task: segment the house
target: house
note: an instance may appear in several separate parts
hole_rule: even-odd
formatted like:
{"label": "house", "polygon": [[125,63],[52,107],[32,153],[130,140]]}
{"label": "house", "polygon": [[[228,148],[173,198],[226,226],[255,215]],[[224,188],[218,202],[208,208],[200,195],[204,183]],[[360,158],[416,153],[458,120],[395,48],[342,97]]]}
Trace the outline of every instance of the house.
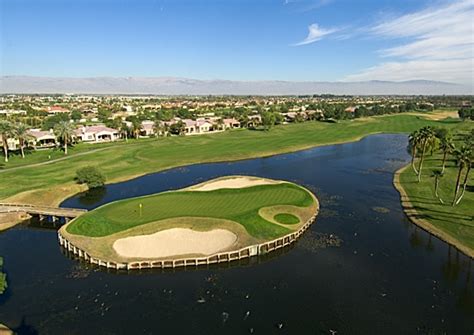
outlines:
{"label": "house", "polygon": [[120,138],[119,131],[115,129],[107,127],[103,125],[99,125],[95,126],[85,126],[81,127],[76,130],[76,137],[80,140],[84,142],[95,142],[93,143],[108,141],[115,141]]}
{"label": "house", "polygon": [[150,120],[146,120],[141,122],[140,132],[140,136],[145,137],[147,137],[155,134],[155,129],[154,131],[155,122]]}
{"label": "house", "polygon": [[240,122],[234,118],[225,118],[227,119],[223,119],[224,127],[224,129],[227,129],[240,128]]}
{"label": "house", "polygon": [[184,120],[180,120],[184,123],[185,127],[185,134],[187,135],[196,134],[200,134],[209,132],[213,131],[213,124],[206,119],[199,119],[195,120],[187,119],[182,119]]}
{"label": "house", "polygon": [[48,131],[44,131],[37,129],[30,129],[27,133],[31,136],[31,140],[29,141],[29,145],[33,146],[35,149],[55,147],[58,143],[56,136],[54,134],[52,129]]}
{"label": "house", "polygon": [[249,115],[248,118],[248,122],[247,127],[252,128],[252,127],[256,127],[257,125],[261,124],[262,120],[261,116],[258,114],[254,115]]}
{"label": "house", "polygon": [[196,122],[196,132],[199,133],[204,133],[209,132],[213,130],[213,124],[208,121],[205,119],[198,119]]}
{"label": "house", "polygon": [[0,110],[0,115],[25,115],[27,114],[26,110],[21,110],[7,109],[3,109],[5,110]]}
{"label": "house", "polygon": [[60,106],[50,106],[52,107],[48,107],[47,110],[48,114],[53,114],[70,113],[70,110],[67,109]]}

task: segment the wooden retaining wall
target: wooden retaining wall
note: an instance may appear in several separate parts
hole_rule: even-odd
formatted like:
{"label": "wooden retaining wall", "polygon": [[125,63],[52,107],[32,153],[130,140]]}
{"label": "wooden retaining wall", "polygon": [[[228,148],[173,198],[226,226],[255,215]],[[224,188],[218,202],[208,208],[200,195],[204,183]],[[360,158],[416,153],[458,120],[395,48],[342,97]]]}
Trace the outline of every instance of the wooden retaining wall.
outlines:
{"label": "wooden retaining wall", "polygon": [[149,259],[141,261],[125,262],[116,263],[118,262],[104,261],[93,257],[84,251],[74,245],[61,235],[58,230],[58,236],[59,244],[64,248],[75,255],[91,263],[108,268],[119,270],[127,270],[157,268],[171,268],[207,265],[228,262],[265,254],[287,246],[295,242],[309,227],[316,220],[317,211],[300,229],[284,236],[264,243],[249,246],[236,250],[223,252],[208,256],[203,257],[163,259],[151,260]]}

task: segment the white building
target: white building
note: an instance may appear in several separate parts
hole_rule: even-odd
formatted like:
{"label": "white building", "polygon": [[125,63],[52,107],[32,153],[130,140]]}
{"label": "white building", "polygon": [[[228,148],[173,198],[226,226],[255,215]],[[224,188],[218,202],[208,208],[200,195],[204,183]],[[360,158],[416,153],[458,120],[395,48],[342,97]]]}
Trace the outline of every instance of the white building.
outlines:
{"label": "white building", "polygon": [[78,139],[84,142],[93,142],[98,143],[96,142],[115,141],[120,138],[119,131],[102,125],[97,126],[85,126],[81,127],[76,130],[76,135]]}

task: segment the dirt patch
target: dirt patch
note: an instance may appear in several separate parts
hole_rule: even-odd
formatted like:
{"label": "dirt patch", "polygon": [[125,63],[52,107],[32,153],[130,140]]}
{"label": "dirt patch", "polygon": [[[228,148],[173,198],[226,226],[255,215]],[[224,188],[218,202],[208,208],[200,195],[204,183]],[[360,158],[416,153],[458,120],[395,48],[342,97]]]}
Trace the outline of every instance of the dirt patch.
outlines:
{"label": "dirt patch", "polygon": [[25,220],[26,220],[31,217],[26,213],[22,212],[12,212],[8,213],[0,213],[0,231],[6,230],[20,223]]}

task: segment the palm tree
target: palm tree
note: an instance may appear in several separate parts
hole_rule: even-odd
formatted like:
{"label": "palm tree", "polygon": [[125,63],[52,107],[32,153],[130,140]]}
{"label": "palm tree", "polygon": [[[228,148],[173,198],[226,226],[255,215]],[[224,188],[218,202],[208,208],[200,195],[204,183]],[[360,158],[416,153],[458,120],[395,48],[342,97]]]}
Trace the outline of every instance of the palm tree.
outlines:
{"label": "palm tree", "polygon": [[409,144],[411,151],[411,164],[413,169],[416,174],[418,174],[418,170],[416,168],[415,163],[415,159],[417,152],[417,147],[419,146],[421,137],[420,134],[420,130],[416,130],[410,134],[409,137]]}
{"label": "palm tree", "polygon": [[225,130],[224,124],[224,120],[221,118],[220,118],[216,120],[217,129],[220,130]]}
{"label": "palm tree", "polygon": [[447,136],[445,137],[440,139],[440,148],[443,153],[442,165],[442,169],[441,172],[444,173],[445,169],[446,162],[447,156],[450,152],[451,154],[455,148],[454,142],[453,141],[451,137]]}
{"label": "palm tree", "polygon": [[24,150],[25,146],[31,138],[33,137],[29,134],[27,125],[23,124],[24,123],[20,123],[15,127],[14,128],[14,136],[18,139],[22,158],[25,158]]}
{"label": "palm tree", "polygon": [[61,121],[55,125],[54,128],[54,132],[57,138],[61,139],[63,143],[64,147],[64,152],[66,156],[67,154],[68,143],[70,143],[75,133],[75,129],[73,125],[70,122],[66,121]]}
{"label": "palm tree", "polygon": [[141,127],[141,123],[137,120],[133,120],[132,123],[132,132],[135,138],[138,139],[140,134]]}
{"label": "palm tree", "polygon": [[161,122],[162,121],[157,120],[154,122],[153,129],[154,133],[156,137],[163,135],[164,135],[164,127]]}
{"label": "palm tree", "polygon": [[418,169],[418,182],[422,181],[421,180],[422,169],[425,155],[427,147],[431,145],[432,145],[435,140],[435,134],[433,130],[430,126],[426,126],[428,127],[423,127],[420,131],[420,133],[422,149],[419,166]]}
{"label": "palm tree", "polygon": [[439,185],[439,181],[444,175],[442,171],[440,170],[434,170],[432,175],[435,179],[435,188],[434,186],[435,194],[436,198],[440,201],[441,204],[444,204],[444,202],[441,198],[438,193]]}
{"label": "palm tree", "polygon": [[128,142],[128,135],[129,129],[128,125],[124,122],[122,122],[119,128],[120,133],[125,137],[125,141]]}
{"label": "palm tree", "polygon": [[[455,190],[452,205],[453,206],[460,202],[464,194],[465,189],[467,184],[468,176],[470,172],[472,165],[471,148],[467,146],[463,146],[455,152],[457,163],[459,167],[458,173],[456,181]],[[460,197],[457,197],[459,192],[460,187],[460,183],[462,172],[467,166],[467,170],[464,178],[463,185],[463,191]]]}
{"label": "palm tree", "polygon": [[0,135],[2,139],[3,144],[4,156],[4,161],[8,163],[8,139],[11,138],[14,134],[14,127],[12,123],[8,121],[4,120],[3,120],[1,121],[0,122]]}

